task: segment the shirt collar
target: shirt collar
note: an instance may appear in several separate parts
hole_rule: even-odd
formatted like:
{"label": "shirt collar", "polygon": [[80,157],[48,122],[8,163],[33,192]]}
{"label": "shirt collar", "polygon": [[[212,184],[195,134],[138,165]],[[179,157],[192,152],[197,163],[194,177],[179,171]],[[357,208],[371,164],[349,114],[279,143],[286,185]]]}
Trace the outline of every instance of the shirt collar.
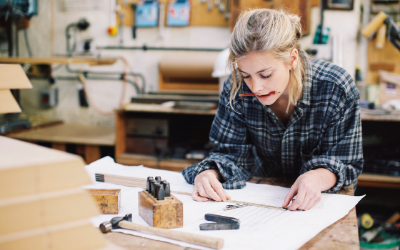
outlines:
{"label": "shirt collar", "polygon": [[310,105],[310,97],[312,84],[313,72],[312,63],[310,59],[306,53],[304,51],[300,50],[300,55],[303,59],[304,67],[304,71],[305,73],[303,81],[303,92],[301,97],[298,103],[302,103],[306,105]]}

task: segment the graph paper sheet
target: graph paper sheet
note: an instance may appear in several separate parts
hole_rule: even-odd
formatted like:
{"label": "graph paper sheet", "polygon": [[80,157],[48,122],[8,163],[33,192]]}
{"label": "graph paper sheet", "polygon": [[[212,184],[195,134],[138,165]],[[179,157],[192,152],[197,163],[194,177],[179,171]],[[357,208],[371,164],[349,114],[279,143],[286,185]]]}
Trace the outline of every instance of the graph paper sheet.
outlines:
{"label": "graph paper sheet", "polygon": [[[249,206],[227,211],[222,210],[230,203],[222,202],[195,202],[189,195],[174,195],[183,202],[184,220],[184,227],[172,230],[187,232],[219,238],[223,238],[225,242],[223,249],[298,249],[321,231],[346,215],[363,197],[332,194],[322,194],[322,201],[309,211],[285,211],[266,208]],[[143,178],[150,176],[160,176],[170,182],[172,191],[192,192],[193,186],[186,183],[182,175],[176,172],[146,168],[141,166],[135,167],[125,166],[115,163],[111,157],[106,157],[85,167],[93,182],[95,173],[120,175]],[[281,206],[289,189],[270,185],[248,183],[245,188],[238,190],[226,190],[232,199],[276,206]],[[138,193],[143,189],[122,186],[113,184],[95,182],[95,184],[84,186],[84,188],[121,188],[121,207],[119,215],[124,215],[132,212],[132,222],[147,226],[145,221],[138,215]],[[238,230],[199,231],[199,224],[208,222],[203,218],[206,213],[211,213],[238,218],[242,222]],[[120,232],[173,243],[188,247],[203,249],[207,248],[178,241],[139,232],[119,229]],[[95,227],[117,215],[102,215],[91,219]]]}

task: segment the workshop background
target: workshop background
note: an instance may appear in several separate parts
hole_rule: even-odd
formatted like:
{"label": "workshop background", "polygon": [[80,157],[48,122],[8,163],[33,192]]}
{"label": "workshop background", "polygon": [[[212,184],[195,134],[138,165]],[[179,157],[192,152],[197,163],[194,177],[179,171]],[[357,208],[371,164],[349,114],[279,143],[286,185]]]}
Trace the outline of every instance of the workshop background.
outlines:
{"label": "workshop background", "polygon": [[[400,5],[399,0],[149,0],[0,0],[0,64],[16,63],[21,65],[32,84],[32,89],[26,89],[29,84],[12,91],[22,110],[21,114],[0,111],[0,135],[6,136],[79,155],[89,164],[105,156],[112,156],[117,163],[178,171],[205,158],[213,146],[207,137],[216,110],[221,83],[230,74],[226,70],[227,51],[233,26],[240,11],[252,8],[282,9],[301,15],[303,32],[300,46],[312,56],[332,62],[342,67],[352,75],[360,91],[365,165],[355,195],[367,195],[357,206],[357,212],[360,234],[383,225],[395,212],[400,211],[400,135],[398,131],[400,119]],[[398,221],[388,236],[399,239],[400,226]],[[0,90],[13,88],[0,85]]]}
{"label": "workshop background", "polygon": [[[120,34],[111,37],[107,32],[108,27],[112,24],[112,15],[116,18],[115,7],[110,5],[110,0],[85,1],[65,0],[54,1],[48,0],[38,0],[38,15],[31,18],[27,34],[31,48],[33,57],[67,56],[65,28],[70,24],[78,22],[81,18],[85,18],[91,24],[87,30],[77,34],[77,41],[82,43],[85,39],[93,39],[94,46],[102,48],[94,50],[94,54],[106,57],[116,57],[123,56],[131,64],[134,71],[143,74],[146,80],[146,91],[158,91],[158,64],[163,54],[168,53],[177,53],[172,51],[144,51],[140,49],[131,50],[127,49],[103,49],[109,46],[120,47]],[[137,38],[132,40],[132,27],[125,26],[118,32],[123,34],[123,47],[140,47],[144,45],[151,47],[213,48],[223,49],[228,47],[230,40],[230,31],[226,21],[226,28],[219,24],[206,26],[169,27],[165,26],[161,38],[158,27],[150,28],[137,28]],[[28,114],[42,114],[50,117],[59,118],[67,122],[112,126],[114,122],[113,117],[106,117],[98,114],[91,107],[87,108],[80,107],[76,90],[79,84],[79,80],[57,80],[57,86],[59,90],[59,104],[51,110],[44,110],[40,108],[40,100],[37,96],[40,89],[48,84],[47,79],[31,79],[35,89],[21,92],[21,103]],[[361,42],[357,34],[361,24],[361,0],[355,0],[353,10],[347,11],[325,10],[325,25],[330,28],[332,36],[340,35],[343,42],[343,67],[354,76],[355,67],[365,60],[365,52],[359,50]],[[109,111],[119,106],[120,95],[122,87],[122,81],[87,80],[94,102],[102,109]],[[320,19],[320,6],[311,7],[310,34],[314,34]],[[123,71],[123,63],[119,61],[111,66],[89,67],[94,71]],[[19,57],[29,57],[25,44],[24,32],[19,31]],[[313,35],[303,37],[301,44],[304,49],[310,48],[313,41]],[[69,74],[63,67],[54,72],[52,76],[76,76],[76,74]],[[137,94],[132,86],[128,86],[124,97],[124,101]],[[1,56],[7,56],[7,43],[2,42]],[[197,8],[204,8],[204,15],[208,14],[206,2]],[[86,65],[71,65],[71,69],[81,69]],[[215,6],[211,12],[219,12]]]}

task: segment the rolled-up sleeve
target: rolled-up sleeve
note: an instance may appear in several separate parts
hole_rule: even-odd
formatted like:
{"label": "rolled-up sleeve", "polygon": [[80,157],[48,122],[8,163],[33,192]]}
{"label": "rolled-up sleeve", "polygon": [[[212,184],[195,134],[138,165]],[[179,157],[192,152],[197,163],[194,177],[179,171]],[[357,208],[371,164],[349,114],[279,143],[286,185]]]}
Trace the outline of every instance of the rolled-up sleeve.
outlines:
{"label": "rolled-up sleeve", "polygon": [[355,94],[354,98],[343,103],[342,107],[336,111],[322,136],[321,145],[321,154],[315,156],[311,159],[303,164],[301,168],[301,174],[313,169],[324,168],[334,173],[337,177],[337,182],[332,188],[326,191],[329,193],[337,193],[343,186],[347,186],[353,184],[362,171],[363,165],[362,140],[362,135],[361,120],[359,106],[359,96]]}
{"label": "rolled-up sleeve", "polygon": [[238,97],[233,100],[233,110],[229,103],[230,91],[230,85],[229,80],[224,83],[224,88],[221,94],[218,110],[211,127],[210,135],[210,139],[217,147],[209,153],[211,155],[196,165],[185,168],[182,173],[186,181],[190,184],[194,184],[195,177],[204,170],[215,169],[219,171],[223,178],[222,185],[225,189],[236,189],[244,187],[254,165],[254,157],[251,149],[252,145],[249,139],[243,112],[243,106]]}

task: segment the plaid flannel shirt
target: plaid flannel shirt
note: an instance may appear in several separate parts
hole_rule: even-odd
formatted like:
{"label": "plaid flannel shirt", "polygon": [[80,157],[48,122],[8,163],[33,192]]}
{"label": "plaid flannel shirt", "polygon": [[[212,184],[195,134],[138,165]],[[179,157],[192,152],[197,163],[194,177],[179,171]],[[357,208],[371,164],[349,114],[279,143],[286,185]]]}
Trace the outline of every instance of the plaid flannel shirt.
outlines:
{"label": "plaid flannel shirt", "polygon": [[[329,170],[337,176],[337,181],[334,187],[326,191],[335,193],[345,186],[355,183],[357,178],[362,171],[363,163],[361,122],[359,104],[359,93],[351,76],[343,69],[331,63],[322,60],[310,59],[305,53],[301,52],[305,66],[305,77],[303,81],[303,92],[286,126],[281,123],[269,107],[261,104],[256,97],[240,97],[236,96],[232,102],[234,110],[230,106],[229,101],[231,85],[228,79],[225,83],[220,98],[219,107],[211,128],[210,139],[217,147],[209,153],[208,157],[196,165],[185,168],[182,173],[188,183],[192,185],[197,174],[208,169],[218,169],[223,178],[222,184],[225,189],[235,189],[244,187],[248,178],[253,175],[293,179],[308,171],[319,168],[324,168]],[[240,92],[245,93],[251,92],[243,80]]]}

